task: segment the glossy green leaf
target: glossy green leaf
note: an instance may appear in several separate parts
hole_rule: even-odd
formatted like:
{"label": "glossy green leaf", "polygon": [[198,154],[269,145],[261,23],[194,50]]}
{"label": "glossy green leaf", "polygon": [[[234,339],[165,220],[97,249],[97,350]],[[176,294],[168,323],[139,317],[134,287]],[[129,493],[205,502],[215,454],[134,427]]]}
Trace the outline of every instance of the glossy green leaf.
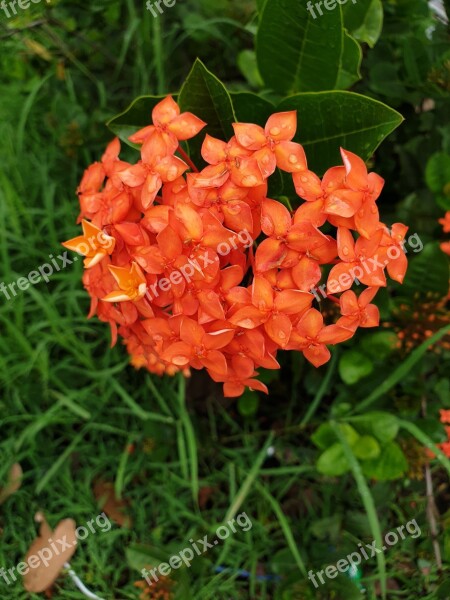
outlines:
{"label": "glossy green leaf", "polygon": [[269,101],[256,94],[249,92],[231,92],[230,94],[234,108],[235,115],[238,122],[245,123],[254,123],[263,127],[268,119],[275,111],[275,106]]}
{"label": "glossy green leaf", "polygon": [[280,111],[298,110],[298,128],[295,140],[303,145],[307,154],[309,168],[321,174],[330,167],[342,164],[339,148],[340,146],[359,155],[365,160],[369,158],[384,139],[401,124],[403,118],[399,113],[382,103],[371,98],[350,92],[339,91],[297,94],[283,100],[276,109]]}
{"label": "glossy green leaf", "polygon": [[408,463],[399,445],[395,442],[391,442],[382,449],[378,458],[369,461],[365,461],[361,464],[364,474],[368,477],[383,481],[396,479],[402,476],[408,468]]}
{"label": "glossy green leaf", "polygon": [[339,476],[349,471],[350,465],[348,460],[345,454],[344,449],[341,443],[336,442],[321,454],[317,462],[317,469],[321,474],[329,476]]}
{"label": "glossy green leaf", "polygon": [[267,0],[262,11],[256,44],[259,70],[267,86],[279,93],[286,94],[304,91],[315,91],[348,88],[360,78],[359,68],[362,56],[360,45],[344,30],[342,6],[338,5],[332,10],[323,10],[323,15],[311,3],[309,11],[306,2],[292,2],[292,0]]}
{"label": "glossy green leaf", "polygon": [[381,34],[383,23],[383,8],[381,0],[349,0],[343,5],[344,23],[350,34],[358,41],[367,43],[371,48],[375,45]]}
{"label": "glossy green leaf", "polygon": [[232,124],[236,119],[230,95],[221,81],[207,69],[201,61],[197,59],[180,91],[179,98],[179,106],[183,112],[191,112],[208,124],[195,139],[189,142],[190,151],[194,161],[200,164],[200,148],[206,134],[227,141],[234,135]]}
{"label": "glossy green leaf", "polygon": [[[133,101],[123,112],[115,116],[106,123],[109,129],[125,143],[134,148],[140,148],[140,146],[132,143],[127,138],[140,129],[152,124],[152,119],[151,115],[153,108],[166,96],[140,96]],[[177,96],[173,96],[176,101]]]}

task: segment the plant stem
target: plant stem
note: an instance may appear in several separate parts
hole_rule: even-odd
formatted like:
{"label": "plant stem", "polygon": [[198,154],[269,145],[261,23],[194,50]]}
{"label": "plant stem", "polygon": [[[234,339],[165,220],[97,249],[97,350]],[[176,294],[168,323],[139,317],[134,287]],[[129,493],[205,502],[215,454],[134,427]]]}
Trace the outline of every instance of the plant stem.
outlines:
{"label": "plant stem", "polygon": [[[439,574],[442,570],[442,560],[440,547],[438,539],[438,528],[435,515],[438,513],[435,502],[432,477],[429,462],[425,467],[426,496],[427,500],[427,506],[426,511],[427,519],[429,523],[432,540],[432,543],[436,561],[436,564]],[[427,401],[425,395],[422,398],[422,414],[424,418],[427,416]]]}
{"label": "plant stem", "polygon": [[184,151],[180,144],[177,150],[182,157],[184,161],[188,164],[192,171],[197,173],[199,172],[197,168],[190,158],[188,154]]}

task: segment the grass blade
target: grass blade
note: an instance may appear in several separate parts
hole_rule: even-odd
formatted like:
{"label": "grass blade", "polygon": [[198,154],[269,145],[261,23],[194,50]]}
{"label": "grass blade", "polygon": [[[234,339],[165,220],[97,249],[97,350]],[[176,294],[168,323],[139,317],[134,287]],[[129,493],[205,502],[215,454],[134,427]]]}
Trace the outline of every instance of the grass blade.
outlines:
{"label": "grass blade", "polygon": [[430,437],[426,434],[418,427],[414,424],[406,420],[398,419],[399,426],[410,433],[414,437],[422,444],[429,449],[435,454],[437,458],[450,475],[450,461],[434,442],[432,441]]}
{"label": "grass blade", "polygon": [[[329,421],[337,437],[343,446],[345,454],[349,462],[360,495],[367,515],[374,539],[379,549],[383,547],[381,528],[376,510],[375,503],[366,480],[363,474],[359,463],[348,443],[345,437],[335,421]],[[377,560],[380,577],[380,582],[382,598],[386,598],[387,581],[386,570],[386,563],[384,553],[377,553]]]}
{"label": "grass blade", "polygon": [[257,490],[264,496],[271,506],[278,520],[292,554],[297,565],[304,577],[307,577],[307,571],[305,565],[297,547],[297,544],[288,521],[279,503],[261,483],[257,483]]}
{"label": "grass blade", "polygon": [[366,409],[371,405],[379,398],[386,393],[404,378],[421,358],[423,357],[429,348],[445,336],[450,330],[450,324],[440,330],[435,334],[423,343],[411,353],[405,361],[400,364],[398,368],[385,379],[382,384],[371,393],[368,397],[358,404],[354,409],[358,412]]}

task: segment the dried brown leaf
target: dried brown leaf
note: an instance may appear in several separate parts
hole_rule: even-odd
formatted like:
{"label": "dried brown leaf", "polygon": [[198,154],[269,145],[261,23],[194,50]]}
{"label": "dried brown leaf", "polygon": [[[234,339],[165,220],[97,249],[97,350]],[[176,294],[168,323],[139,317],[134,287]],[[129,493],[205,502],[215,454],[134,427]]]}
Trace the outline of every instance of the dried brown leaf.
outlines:
{"label": "dried brown leaf", "polygon": [[94,495],[99,505],[100,509],[104,511],[106,515],[122,527],[129,528],[131,527],[132,523],[131,517],[125,512],[129,505],[129,504],[126,500],[117,498],[115,494],[114,484],[110,482],[98,481],[93,487]]}
{"label": "dried brown leaf", "polygon": [[11,467],[8,478],[8,482],[4,488],[0,489],[0,505],[4,503],[6,500],[8,498],[20,488],[23,475],[22,469],[19,463],[15,463]]}
{"label": "dried brown leaf", "polygon": [[28,564],[29,570],[23,575],[24,586],[27,591],[37,593],[47,590],[55,581],[63,568],[64,563],[68,562],[77,549],[76,524],[74,520],[70,519],[64,519],[57,526],[53,532],[42,515],[38,515],[36,519],[41,521],[40,534],[38,538],[33,542],[28,551],[24,560]]}

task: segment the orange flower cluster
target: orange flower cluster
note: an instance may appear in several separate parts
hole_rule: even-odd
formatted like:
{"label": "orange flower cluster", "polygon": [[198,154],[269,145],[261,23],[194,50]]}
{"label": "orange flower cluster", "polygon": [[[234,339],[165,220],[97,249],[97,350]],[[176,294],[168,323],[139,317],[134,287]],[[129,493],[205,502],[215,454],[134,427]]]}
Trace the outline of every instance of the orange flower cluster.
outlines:
{"label": "orange flower cluster", "polygon": [[[446,409],[440,409],[440,422],[444,425],[448,440],[445,442],[437,444],[437,447],[442,451],[444,455],[450,458],[450,410]],[[427,448],[426,453],[427,458],[431,460],[437,458],[434,452]]]}
{"label": "orange flower cluster", "polygon": [[[444,217],[440,219],[439,218],[439,223],[442,225],[444,234],[445,233],[450,233],[450,211],[447,211]],[[442,251],[447,254],[450,255],[450,241],[445,241],[447,242],[442,242],[440,245]]]}
{"label": "orange flower cluster", "polygon": [[[373,327],[379,324],[378,308],[371,303],[379,288],[386,285],[385,272],[401,283],[407,267],[403,241],[407,228],[397,223],[390,230],[380,222],[376,202],[384,183],[378,175],[368,172],[362,158],[342,149],[343,166],[332,167],[322,179],[309,170],[303,146],[293,141],[297,126],[296,111],[272,114],[264,127],[241,123],[234,124],[235,135],[227,142],[206,135],[201,152],[206,165],[199,173],[180,144],[198,134],[206,124],[191,113],[183,113],[170,96],[159,103],[152,112],[153,123],[129,137],[132,142],[141,145],[139,162],[133,165],[119,159],[120,143],[116,138],[108,147],[101,161],[87,168],[78,190],[84,234],[62,245],[85,256],[84,284],[92,299],[90,314],[111,325],[113,345],[119,333],[127,347],[133,366],[159,374],[189,373],[191,369],[206,369],[214,381],[223,383],[225,396],[239,397],[246,387],[267,392],[267,387],[257,379],[257,368],[278,369],[277,350],[298,350],[317,367],[330,360],[328,345],[342,342],[353,336],[358,327]],[[292,175],[297,194],[304,201],[295,212],[268,196],[268,179],[277,168]],[[342,293],[341,298],[331,297],[340,306],[341,316],[334,324],[325,325],[321,312],[312,306],[315,296],[310,292],[320,281],[329,264],[328,294]],[[356,278],[367,287],[359,296],[350,289]],[[337,227],[337,239],[321,230],[323,225]]]}
{"label": "orange flower cluster", "polygon": [[445,455],[450,459],[450,410],[440,409],[440,420],[445,426],[445,428],[448,439],[447,441],[437,445]]}

